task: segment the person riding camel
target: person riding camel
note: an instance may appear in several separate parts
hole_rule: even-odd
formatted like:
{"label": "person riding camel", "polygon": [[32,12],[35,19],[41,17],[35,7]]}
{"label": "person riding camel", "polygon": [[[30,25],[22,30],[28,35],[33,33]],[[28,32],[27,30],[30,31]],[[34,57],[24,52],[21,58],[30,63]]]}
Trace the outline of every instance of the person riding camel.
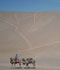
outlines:
{"label": "person riding camel", "polygon": [[18,59],[18,54],[16,54],[15,59]]}
{"label": "person riding camel", "polygon": [[19,62],[18,55],[17,53],[15,57],[15,62]]}

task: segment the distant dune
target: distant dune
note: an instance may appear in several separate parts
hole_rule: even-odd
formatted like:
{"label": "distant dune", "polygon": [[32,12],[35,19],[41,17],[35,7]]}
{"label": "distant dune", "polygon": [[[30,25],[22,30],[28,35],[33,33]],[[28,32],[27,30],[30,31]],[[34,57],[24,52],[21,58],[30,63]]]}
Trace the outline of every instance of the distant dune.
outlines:
{"label": "distant dune", "polygon": [[[37,66],[44,67],[46,66],[48,69],[50,65],[50,68],[53,68],[55,67],[56,69],[57,70],[58,67],[60,70],[59,66],[60,68],[60,12],[48,12],[32,13],[23,13],[7,12],[0,12],[0,56],[1,56],[0,60],[0,64],[2,63],[3,66],[3,63],[9,63],[9,59],[12,55],[12,57],[15,56],[16,53],[18,53],[20,58],[23,57],[31,57],[35,58],[37,62]],[[50,69],[52,70],[54,69]]]}

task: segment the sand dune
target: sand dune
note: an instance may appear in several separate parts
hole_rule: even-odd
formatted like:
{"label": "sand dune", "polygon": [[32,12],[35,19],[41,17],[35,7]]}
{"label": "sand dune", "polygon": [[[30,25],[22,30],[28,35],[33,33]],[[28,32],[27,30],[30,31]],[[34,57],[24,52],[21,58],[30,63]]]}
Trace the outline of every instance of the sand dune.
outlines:
{"label": "sand dune", "polygon": [[32,13],[23,13],[7,12],[0,12],[0,57],[1,55],[0,60],[0,68],[3,70],[5,68],[7,69],[5,70],[9,70],[10,65],[9,63],[9,59],[12,55],[13,58],[17,52],[19,56],[19,58],[26,57],[33,57],[36,61],[36,68],[37,66],[36,70],[47,70],[45,69],[52,70],[59,70],[60,68],[60,12],[48,12]]}

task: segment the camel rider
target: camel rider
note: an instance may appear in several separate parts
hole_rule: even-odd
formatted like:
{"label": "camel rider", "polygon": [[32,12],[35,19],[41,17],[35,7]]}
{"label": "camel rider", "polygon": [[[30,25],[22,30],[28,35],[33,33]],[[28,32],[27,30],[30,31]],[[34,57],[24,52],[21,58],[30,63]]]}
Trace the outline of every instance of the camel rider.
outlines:
{"label": "camel rider", "polygon": [[18,62],[18,54],[16,54],[15,59],[16,62]]}
{"label": "camel rider", "polygon": [[18,59],[18,54],[16,54],[15,59]]}

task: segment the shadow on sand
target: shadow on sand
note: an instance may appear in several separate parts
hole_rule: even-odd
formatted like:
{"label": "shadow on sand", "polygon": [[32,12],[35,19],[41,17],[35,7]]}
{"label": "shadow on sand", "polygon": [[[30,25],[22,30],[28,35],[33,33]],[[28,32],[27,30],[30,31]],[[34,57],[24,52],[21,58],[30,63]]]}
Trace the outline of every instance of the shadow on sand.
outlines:
{"label": "shadow on sand", "polygon": [[14,68],[10,68],[13,69],[36,69],[36,67],[12,67]]}

